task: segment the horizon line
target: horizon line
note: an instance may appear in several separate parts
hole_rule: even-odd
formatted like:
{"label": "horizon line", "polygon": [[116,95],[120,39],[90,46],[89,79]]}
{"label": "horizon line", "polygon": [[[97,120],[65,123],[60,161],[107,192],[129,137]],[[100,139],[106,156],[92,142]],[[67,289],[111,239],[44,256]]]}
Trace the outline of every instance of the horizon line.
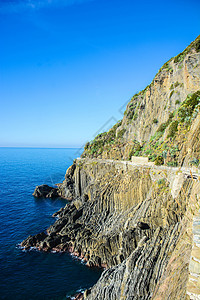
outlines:
{"label": "horizon line", "polygon": [[26,146],[0,146],[0,148],[26,148],[31,149],[29,148],[34,149],[83,149],[83,147],[42,147]]}

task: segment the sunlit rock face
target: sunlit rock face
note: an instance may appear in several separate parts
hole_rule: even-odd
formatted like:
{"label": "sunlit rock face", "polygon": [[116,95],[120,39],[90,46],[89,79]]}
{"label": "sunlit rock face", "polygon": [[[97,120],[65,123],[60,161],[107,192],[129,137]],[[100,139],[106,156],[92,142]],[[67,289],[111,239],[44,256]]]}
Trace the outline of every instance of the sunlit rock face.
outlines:
{"label": "sunlit rock face", "polygon": [[97,284],[83,294],[81,298],[92,300],[130,300],[200,299],[200,293],[199,279],[200,245],[199,209],[200,205],[200,172],[199,168],[200,154],[200,115],[199,111],[200,103],[200,36],[188,48],[164,65],[147,88],[132,98],[126,109],[123,120],[115,125],[111,130],[96,137],[91,143],[87,143],[82,158],[76,160],[66,173],[65,179],[57,188],[58,195],[72,201],[55,214],[57,219],[53,225],[48,228],[46,233],[30,236],[21,243],[24,248],[35,247],[43,251],[68,251],[82,259],[91,267],[101,267],[105,268]]}

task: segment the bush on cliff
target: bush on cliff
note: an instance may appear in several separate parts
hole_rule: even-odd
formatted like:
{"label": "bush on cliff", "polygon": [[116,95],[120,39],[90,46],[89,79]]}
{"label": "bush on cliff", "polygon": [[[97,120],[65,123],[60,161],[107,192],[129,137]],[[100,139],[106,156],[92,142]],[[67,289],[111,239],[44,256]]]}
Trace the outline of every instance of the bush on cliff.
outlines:
{"label": "bush on cliff", "polygon": [[164,163],[164,158],[161,156],[157,156],[154,162],[156,164],[154,165],[160,166],[158,165],[163,165]]}
{"label": "bush on cliff", "polygon": [[187,96],[186,100],[183,102],[178,111],[178,115],[180,119],[181,122],[189,121],[196,107],[199,106],[200,102],[200,90],[191,95],[191,94]]}

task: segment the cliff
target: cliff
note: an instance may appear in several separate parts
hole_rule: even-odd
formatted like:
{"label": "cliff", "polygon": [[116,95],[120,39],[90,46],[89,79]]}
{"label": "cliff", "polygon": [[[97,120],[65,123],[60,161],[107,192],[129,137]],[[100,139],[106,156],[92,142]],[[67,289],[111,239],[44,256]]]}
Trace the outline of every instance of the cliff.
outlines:
{"label": "cliff", "polygon": [[[53,225],[48,228],[47,233],[41,233],[34,236],[30,236],[21,243],[24,248],[36,247],[41,250],[69,251],[85,260],[88,266],[104,267],[105,269],[96,285],[84,293],[81,297],[88,300],[101,299],[111,300],[126,299],[142,300],[153,299],[200,299],[200,235],[199,224],[200,186],[199,182],[200,176],[199,164],[200,148],[199,140],[200,124],[199,106],[200,102],[200,51],[200,37],[198,37],[185,51],[165,64],[155,77],[151,84],[143,91],[133,97],[126,110],[123,120],[114,126],[111,130],[96,137],[94,141],[86,144],[82,158],[75,160],[72,166],[67,170],[64,182],[58,186],[58,194],[72,201],[55,214],[58,218]],[[130,159],[133,155],[148,156],[153,163],[137,163],[137,159],[131,163]]]}
{"label": "cliff", "polygon": [[82,157],[98,158],[102,158],[130,160],[132,155],[141,156],[147,156],[150,160],[155,161],[160,157],[164,157],[162,163],[170,166],[187,165],[199,159],[199,150],[200,146],[197,138],[199,134],[199,117],[197,118],[199,103],[200,91],[200,35],[196,40],[192,43],[180,54],[174,58],[171,58],[159,71],[149,86],[147,86],[144,90],[133,96],[126,109],[123,119],[119,122],[110,130],[97,136],[92,142],[86,144]]}

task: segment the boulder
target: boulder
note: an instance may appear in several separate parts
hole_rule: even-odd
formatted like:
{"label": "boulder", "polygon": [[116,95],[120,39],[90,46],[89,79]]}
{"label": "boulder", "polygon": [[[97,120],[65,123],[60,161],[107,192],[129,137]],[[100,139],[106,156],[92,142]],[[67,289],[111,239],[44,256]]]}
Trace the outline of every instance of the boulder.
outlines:
{"label": "boulder", "polygon": [[34,191],[33,196],[38,198],[42,197],[47,198],[54,198],[59,197],[58,190],[58,188],[54,188],[44,184],[45,185],[36,186],[35,190]]}

